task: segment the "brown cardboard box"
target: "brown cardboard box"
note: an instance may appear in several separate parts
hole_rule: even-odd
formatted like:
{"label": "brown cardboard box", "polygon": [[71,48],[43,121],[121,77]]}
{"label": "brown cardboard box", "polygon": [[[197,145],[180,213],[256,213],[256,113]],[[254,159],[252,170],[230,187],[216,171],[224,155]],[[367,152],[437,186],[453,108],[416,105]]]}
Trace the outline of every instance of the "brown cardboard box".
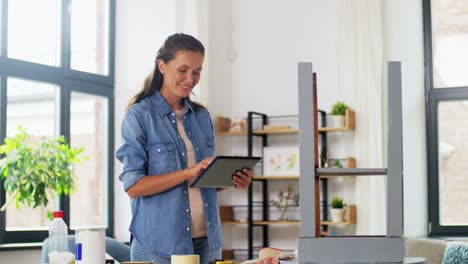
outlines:
{"label": "brown cardboard box", "polygon": [[219,210],[220,214],[220,217],[221,221],[232,221],[233,219],[233,207],[231,206],[220,206]]}

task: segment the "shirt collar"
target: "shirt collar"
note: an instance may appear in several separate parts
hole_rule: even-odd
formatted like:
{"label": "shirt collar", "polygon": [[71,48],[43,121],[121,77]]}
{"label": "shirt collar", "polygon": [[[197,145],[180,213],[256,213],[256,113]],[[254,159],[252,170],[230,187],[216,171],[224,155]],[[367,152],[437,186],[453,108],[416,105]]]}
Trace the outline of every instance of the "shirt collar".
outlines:
{"label": "shirt collar", "polygon": [[[151,99],[157,110],[161,116],[165,116],[173,112],[173,111],[165,99],[161,94],[160,91],[156,91],[154,95],[151,98]],[[184,98],[183,100],[186,109],[193,112],[193,109],[187,98]]]}

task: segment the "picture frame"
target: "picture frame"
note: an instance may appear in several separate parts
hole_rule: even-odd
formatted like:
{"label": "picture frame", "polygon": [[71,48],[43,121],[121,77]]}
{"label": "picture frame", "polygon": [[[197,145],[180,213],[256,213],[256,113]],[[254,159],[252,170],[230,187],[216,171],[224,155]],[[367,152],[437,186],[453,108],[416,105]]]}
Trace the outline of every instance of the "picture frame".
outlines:
{"label": "picture frame", "polygon": [[263,174],[267,176],[299,176],[299,146],[274,146],[270,147],[263,147]]}

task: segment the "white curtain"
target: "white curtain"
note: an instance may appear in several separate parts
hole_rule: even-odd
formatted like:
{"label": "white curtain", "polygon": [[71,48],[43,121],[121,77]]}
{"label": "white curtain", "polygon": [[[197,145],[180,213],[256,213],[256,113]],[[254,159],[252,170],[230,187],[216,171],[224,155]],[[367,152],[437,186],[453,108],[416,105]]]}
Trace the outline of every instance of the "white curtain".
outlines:
{"label": "white curtain", "polygon": [[[356,113],[355,150],[357,166],[364,168],[380,168],[386,165],[384,152],[385,148],[384,139],[384,122],[386,99],[384,83],[383,38],[382,5],[381,0],[340,0],[339,4],[338,39],[338,81],[339,91],[349,94],[354,97],[354,109]],[[386,235],[386,181],[384,177],[364,176],[356,178],[355,199],[357,207],[357,216],[356,235]]]}
{"label": "white curtain", "polygon": [[208,96],[207,97],[209,82],[209,60],[208,56],[209,52],[208,19],[208,0],[177,0],[176,5],[176,31],[192,35],[202,42],[205,48],[205,57],[200,82],[194,90],[194,100],[202,103],[206,105]]}

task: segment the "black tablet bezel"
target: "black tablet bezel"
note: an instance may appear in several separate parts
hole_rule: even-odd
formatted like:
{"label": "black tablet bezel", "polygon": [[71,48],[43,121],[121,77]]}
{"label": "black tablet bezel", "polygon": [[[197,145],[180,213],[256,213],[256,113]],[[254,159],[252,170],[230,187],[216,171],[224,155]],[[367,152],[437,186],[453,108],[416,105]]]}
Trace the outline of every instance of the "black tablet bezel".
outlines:
{"label": "black tablet bezel", "polygon": [[[237,156],[218,156],[214,158],[214,159],[210,164],[196,179],[190,186],[190,187],[195,188],[225,188],[232,187],[234,186],[233,182],[231,185],[227,186],[225,185],[221,186],[217,185],[209,186],[196,186],[200,179],[202,179],[213,166],[219,161],[240,160],[244,160],[249,162],[254,161],[255,161],[254,167],[261,159],[261,157],[257,157]],[[249,166],[241,166],[239,169],[248,168],[253,171],[253,167],[249,168]],[[229,175],[230,182],[232,182],[232,174]],[[231,172],[235,174],[235,171]]]}

